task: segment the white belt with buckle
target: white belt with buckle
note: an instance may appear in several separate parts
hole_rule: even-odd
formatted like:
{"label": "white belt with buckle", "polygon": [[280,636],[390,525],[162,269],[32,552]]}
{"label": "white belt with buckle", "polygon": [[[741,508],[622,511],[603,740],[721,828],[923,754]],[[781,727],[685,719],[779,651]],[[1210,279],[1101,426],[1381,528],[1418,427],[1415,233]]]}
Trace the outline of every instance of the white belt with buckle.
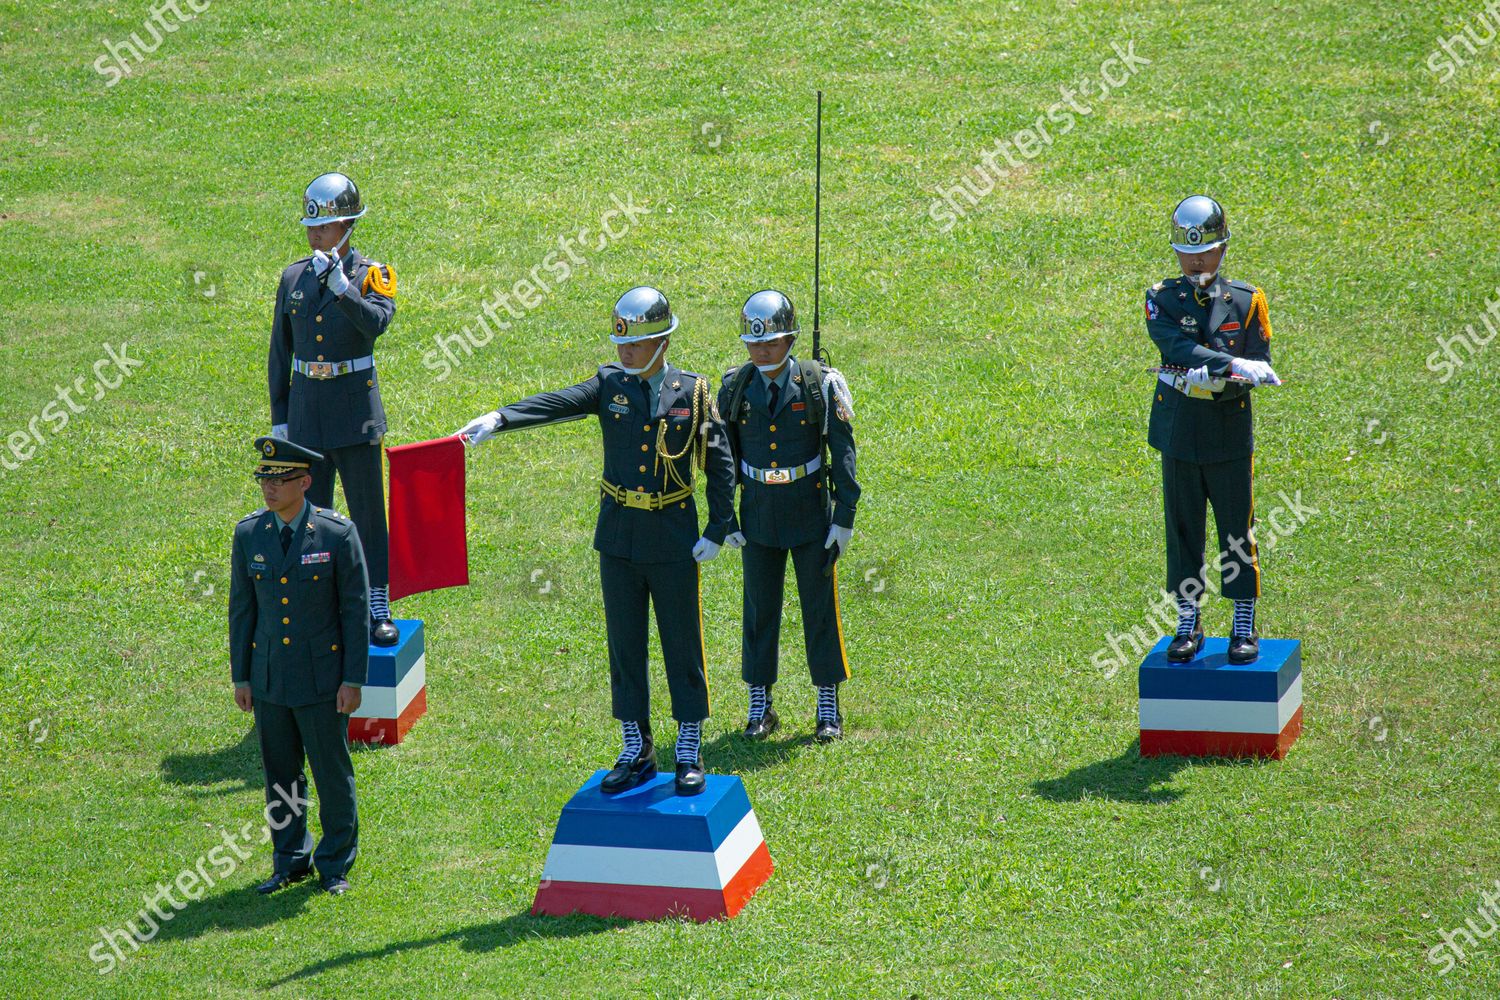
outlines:
{"label": "white belt with buckle", "polygon": [[765,484],[784,484],[796,481],[818,470],[822,463],[822,456],[818,455],[804,465],[793,468],[759,469],[741,460],[740,466],[743,473],[750,478]]}
{"label": "white belt with buckle", "polygon": [[1188,384],[1186,376],[1164,372],[1159,374],[1159,381],[1191,398],[1204,399],[1213,399],[1215,395],[1212,391]]}
{"label": "white belt with buckle", "polygon": [[375,363],[372,355],[358,358],[333,362],[310,362],[294,358],[292,365],[293,370],[309,378],[318,379],[329,379],[352,372],[370,369]]}

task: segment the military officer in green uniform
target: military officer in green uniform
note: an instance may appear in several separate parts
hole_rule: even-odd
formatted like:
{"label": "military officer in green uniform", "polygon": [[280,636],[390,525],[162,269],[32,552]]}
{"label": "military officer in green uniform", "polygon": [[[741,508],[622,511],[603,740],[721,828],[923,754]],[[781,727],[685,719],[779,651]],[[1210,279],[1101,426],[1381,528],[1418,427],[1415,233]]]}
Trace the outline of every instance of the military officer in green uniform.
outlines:
{"label": "military officer in green uniform", "polygon": [[746,345],[751,360],[726,372],[717,401],[727,427],[742,490],[739,517],[741,530],[728,536],[729,545],[743,549],[742,677],[748,686],[749,713],[744,735],[763,740],[780,726],[770,692],[778,676],[778,653],[787,559],[790,555],[797,582],[808,662],[817,697],[815,738],[826,743],[844,735],[838,688],[850,675],[839,609],[836,562],[850,542],[860,490],[856,477],[856,453],[851,424],[854,404],[841,374],[815,360],[799,360],[790,353],[799,331],[793,305],[782,292],[767,289],[752,294],[740,311],[740,338]]}
{"label": "military officer in green uniform", "polygon": [[369,259],[352,247],[342,253],[356,222],[367,212],[356,185],[342,173],[326,173],[314,179],[304,191],[302,221],[312,253],[286,267],[279,283],[268,361],[272,435],[321,451],[323,457],[314,465],[309,500],[320,508],[332,506],[335,476],[342,480],[350,515],[362,540],[371,586],[370,641],[380,646],[396,645],[400,633],[392,621],[388,602],[389,564],[381,442],[387,427],[373,354],[375,341],[385,332],[395,314],[396,275],[391,267]]}
{"label": "military officer in green uniform", "polygon": [[1145,306],[1148,334],[1159,349],[1163,368],[1154,392],[1147,440],[1162,456],[1169,593],[1174,594],[1179,610],[1178,629],[1168,648],[1169,660],[1186,663],[1201,651],[1204,635],[1200,622],[1199,599],[1206,588],[1205,544],[1207,505],[1212,503],[1221,551],[1221,593],[1235,603],[1228,658],[1238,664],[1253,662],[1259,655],[1254,619],[1261,583],[1258,556],[1254,537],[1252,387],[1281,384],[1270,363],[1271,330],[1264,291],[1249,283],[1225,278],[1220,272],[1231,233],[1222,207],[1210,197],[1195,195],[1180,201],[1172,216],[1172,246],[1178,257],[1182,274],[1157,283],[1147,292]]}
{"label": "military officer in green uniform", "polygon": [[[656,773],[656,757],[649,722],[648,613],[654,605],[674,719],[679,723],[676,747],[676,790],[685,796],[702,792],[705,780],[700,751],[703,720],[709,715],[709,694],[702,628],[699,563],[713,559],[735,524],[733,505],[734,470],[708,378],[670,365],[664,355],[678,323],[664,294],[644,285],[626,292],[614,306],[612,339],[620,362],[603,365],[591,378],[570,387],[534,395],[476,418],[458,432],[469,445],[477,445],[496,433],[596,416],[603,437],[603,467],[594,547],[598,551],[608,643],[613,716],[621,723],[624,748],[600,787],[609,794],[629,789]],[[704,471],[710,519],[700,535],[694,493],[694,464]]]}
{"label": "military officer in green uniform", "polygon": [[[348,716],[359,707],[368,664],[368,583],[359,532],[350,521],[305,499],[320,454],[284,439],[264,436],[255,442],[262,459],[255,472],[266,506],[238,521],[232,545],[229,615],[230,663],[236,706],[255,715],[266,783],[266,816],[272,832],[275,871],[256,891],[266,895],[308,877],[315,866],[324,890],[336,896],[348,890],[347,874],[357,855],[358,835],[354,773],[347,742]],[[315,851],[307,828],[304,759],[311,768],[317,794],[322,835]]]}

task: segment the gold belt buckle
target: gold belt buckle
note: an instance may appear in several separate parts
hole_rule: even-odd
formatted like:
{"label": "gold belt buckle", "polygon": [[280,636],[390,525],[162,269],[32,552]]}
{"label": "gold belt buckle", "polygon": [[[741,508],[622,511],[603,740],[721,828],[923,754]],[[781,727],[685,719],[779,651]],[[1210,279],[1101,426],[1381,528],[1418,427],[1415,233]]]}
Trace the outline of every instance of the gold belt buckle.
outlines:
{"label": "gold belt buckle", "polygon": [[630,508],[650,510],[652,495],[643,492],[633,491],[627,491],[625,494],[625,505]]}
{"label": "gold belt buckle", "polygon": [[334,377],[334,364],[327,362],[313,362],[311,363],[306,363],[306,373],[309,377],[317,379],[326,379]]}
{"label": "gold belt buckle", "polygon": [[765,482],[768,484],[784,484],[791,482],[791,470],[787,469],[773,469],[765,471]]}

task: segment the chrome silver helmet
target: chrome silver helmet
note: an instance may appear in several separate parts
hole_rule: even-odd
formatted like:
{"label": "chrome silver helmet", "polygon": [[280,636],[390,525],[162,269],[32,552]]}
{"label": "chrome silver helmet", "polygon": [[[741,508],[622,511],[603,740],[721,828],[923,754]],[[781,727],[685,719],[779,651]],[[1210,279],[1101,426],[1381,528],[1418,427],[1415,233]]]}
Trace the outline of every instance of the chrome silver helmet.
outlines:
{"label": "chrome silver helmet", "polygon": [[743,305],[740,317],[740,340],[749,343],[759,343],[799,334],[793,304],[784,294],[776,290],[766,289],[752,294]]}
{"label": "chrome silver helmet", "polygon": [[1183,199],[1172,212],[1172,248],[1183,253],[1202,253],[1216,248],[1229,242],[1230,234],[1226,216],[1220,204],[1212,198],[1202,195],[1194,195]]}
{"label": "chrome silver helmet", "polygon": [[357,187],[352,180],[342,173],[331,172],[320,175],[309,184],[304,192],[302,225],[309,227],[318,226],[337,221],[353,221],[363,216],[366,210]]}
{"label": "chrome silver helmet", "polygon": [[613,308],[613,324],[610,339],[614,344],[626,344],[671,334],[677,328],[678,320],[672,313],[666,296],[656,288],[648,286],[636,286],[620,297]]}

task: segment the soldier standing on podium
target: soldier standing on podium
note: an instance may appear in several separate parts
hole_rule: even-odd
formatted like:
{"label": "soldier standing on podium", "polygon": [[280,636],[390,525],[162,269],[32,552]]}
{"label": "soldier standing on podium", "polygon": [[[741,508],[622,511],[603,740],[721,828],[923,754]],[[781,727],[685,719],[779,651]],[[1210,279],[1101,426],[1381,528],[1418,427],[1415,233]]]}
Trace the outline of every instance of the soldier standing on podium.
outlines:
{"label": "soldier standing on podium", "polygon": [[[702,626],[699,564],[716,557],[726,536],[735,529],[733,505],[734,471],[723,429],[707,377],[672,367],[664,357],[677,321],[664,294],[642,285],[625,293],[614,306],[612,335],[620,362],[603,365],[589,380],[560,390],[540,393],[476,418],[458,432],[469,445],[478,445],[495,433],[597,416],[603,437],[603,470],[594,547],[598,550],[608,644],[613,714],[622,727],[623,750],[600,786],[606,794],[624,791],[655,775],[657,764],[649,721],[648,628],[650,607],[654,606],[674,717],[679,725],[676,748],[676,792],[687,795],[702,793],[706,781],[700,754],[702,726],[710,711]],[[710,518],[700,537],[694,494],[693,464],[703,469]]]}
{"label": "soldier standing on podium", "polygon": [[808,663],[817,694],[815,739],[827,743],[844,735],[838,688],[850,675],[838,602],[836,561],[850,543],[860,488],[855,476],[856,454],[852,428],[853,403],[841,374],[815,360],[801,361],[790,353],[799,331],[792,302],[778,290],[762,290],[750,296],[740,312],[740,338],[746,345],[751,361],[726,373],[719,394],[719,409],[724,418],[743,489],[739,515],[741,530],[729,536],[729,545],[742,548],[744,571],[742,677],[748,686],[749,710],[744,736],[762,741],[780,726],[770,691],[778,676],[778,653],[787,559],[791,558],[797,582]]}
{"label": "soldier standing on podium", "polygon": [[349,513],[362,538],[370,583],[370,642],[383,647],[397,645],[400,632],[391,620],[388,598],[389,548],[384,495],[382,439],[387,427],[373,356],[374,341],[386,330],[395,312],[396,276],[392,268],[367,258],[353,248],[342,254],[355,224],[366,212],[356,185],[342,173],[326,173],[314,179],[304,191],[302,224],[313,253],[286,267],[279,283],[268,361],[272,435],[322,452],[322,458],[313,465],[309,501],[320,508],[332,506],[335,474],[342,480]]}
{"label": "soldier standing on podium", "polygon": [[[1183,370],[1182,374],[1162,372],[1155,390],[1148,435],[1149,444],[1161,452],[1169,591],[1176,598],[1180,622],[1166,654],[1174,663],[1191,661],[1203,647],[1204,633],[1199,620],[1198,599],[1204,591],[1206,514],[1211,502],[1221,546],[1221,592],[1235,603],[1228,658],[1237,665],[1255,661],[1260,653],[1254,623],[1256,601],[1260,592],[1260,569],[1254,536],[1252,386],[1282,384],[1270,363],[1271,330],[1264,291],[1248,283],[1224,278],[1220,273],[1230,234],[1224,211],[1214,199],[1197,194],[1181,201],[1172,214],[1172,243],[1182,274],[1159,282],[1147,292],[1145,306],[1148,333],[1161,352],[1162,365]],[[1231,374],[1247,381],[1228,381]]]}

